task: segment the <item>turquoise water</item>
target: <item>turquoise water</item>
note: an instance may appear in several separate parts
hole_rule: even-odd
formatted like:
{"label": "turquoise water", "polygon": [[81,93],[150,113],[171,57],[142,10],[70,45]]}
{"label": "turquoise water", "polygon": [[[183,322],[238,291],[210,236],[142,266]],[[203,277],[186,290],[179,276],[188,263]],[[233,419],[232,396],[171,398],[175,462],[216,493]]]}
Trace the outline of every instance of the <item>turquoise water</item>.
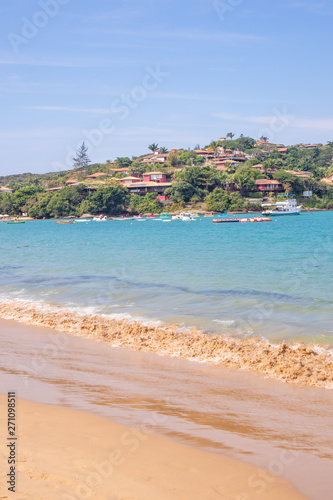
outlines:
{"label": "turquoise water", "polygon": [[333,212],[304,213],[296,217],[279,217],[268,223],[213,224],[210,217],[187,222],[179,221],[165,222],[161,220],[89,222],[72,225],[58,225],[51,221],[31,221],[17,225],[0,224],[0,300],[21,299],[49,303],[89,312],[136,318],[148,321],[164,321],[240,337],[254,336],[276,341],[301,339],[307,341],[333,345],[333,303],[332,270]]}

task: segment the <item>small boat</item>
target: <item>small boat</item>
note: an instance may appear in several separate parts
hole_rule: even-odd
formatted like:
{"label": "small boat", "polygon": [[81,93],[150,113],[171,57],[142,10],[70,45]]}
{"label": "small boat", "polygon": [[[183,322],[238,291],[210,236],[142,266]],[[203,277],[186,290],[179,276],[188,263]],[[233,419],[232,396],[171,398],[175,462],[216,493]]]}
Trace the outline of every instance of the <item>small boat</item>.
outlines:
{"label": "small boat", "polygon": [[97,222],[106,221],[108,220],[108,217],[106,216],[101,216],[99,217],[95,217],[94,216],[93,221],[99,221]]}
{"label": "small boat", "polygon": [[[281,201],[273,204],[262,204],[262,208],[268,208],[268,210],[261,211],[263,215],[279,216],[286,215],[300,215],[301,211],[303,205],[297,205],[297,200],[294,198],[290,198],[285,201]],[[285,195],[280,195],[283,196]]]}
{"label": "small boat", "polygon": [[195,221],[196,219],[194,217],[185,215],[186,216],[182,216],[181,219],[183,221]]}
{"label": "small boat", "polygon": [[134,217],[114,217],[113,220],[116,221],[122,221],[135,220]]}
{"label": "small boat", "polygon": [[76,222],[72,220],[70,221],[55,221],[56,224],[75,224]]}
{"label": "small boat", "polygon": [[24,221],[8,221],[7,224],[23,224],[26,222]]}
{"label": "small boat", "polygon": [[75,222],[88,222],[92,219],[75,219]]}
{"label": "small boat", "polygon": [[223,219],[213,219],[213,223],[235,223],[254,222],[263,222],[272,221],[272,219],[267,217],[257,217],[255,218],[243,218]]}
{"label": "small boat", "polygon": [[213,212],[209,213],[204,214],[205,217],[212,217],[213,216]]}

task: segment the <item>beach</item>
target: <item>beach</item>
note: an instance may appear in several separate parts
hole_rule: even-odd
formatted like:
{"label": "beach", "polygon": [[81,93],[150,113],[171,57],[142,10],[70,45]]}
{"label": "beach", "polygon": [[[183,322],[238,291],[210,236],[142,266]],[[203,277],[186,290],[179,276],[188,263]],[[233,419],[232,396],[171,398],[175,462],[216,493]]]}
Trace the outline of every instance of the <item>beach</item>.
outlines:
{"label": "beach", "polygon": [[[104,463],[109,449],[113,450],[115,435],[130,432],[140,445],[137,458],[127,454],[125,463],[83,497],[127,500],[133,498],[221,498],[241,500],[256,498],[305,498],[309,500],[331,500],[333,445],[333,359],[331,265],[330,253],[331,212],[273,221],[271,225],[228,225],[222,230],[210,221],[198,219],[188,225],[178,221],[167,224],[152,219],[142,224],[134,221],[57,225],[52,221],[33,221],[19,226],[1,225],[0,324],[0,394],[15,392],[18,404],[18,461],[25,454],[17,475],[18,494],[25,498],[78,498],[75,492],[91,467],[91,452],[98,463]],[[66,430],[65,419],[76,424]],[[127,453],[130,445],[123,443],[122,452]],[[228,472],[222,479],[220,469]]]}
{"label": "beach", "polygon": [[[86,413],[19,400],[17,405],[18,415],[18,447],[19,453],[17,467],[18,479],[15,495],[2,489],[2,498],[46,500],[95,498],[101,500],[144,500],[151,498],[162,500],[201,500],[205,498],[213,500],[235,498],[286,500],[300,500],[305,498],[296,492],[288,483],[280,478],[269,476],[266,482],[264,471],[236,461],[181,445],[165,438],[150,433],[143,429],[132,429]],[[0,398],[1,426],[5,425],[6,396]],[[8,468],[2,446],[1,474],[4,478]],[[257,485],[251,488],[251,479]]]}
{"label": "beach", "polygon": [[[330,474],[333,451],[333,433],[331,427],[333,405],[331,391],[268,380],[259,375],[109,346],[99,340],[71,335],[44,327],[28,326],[14,321],[2,320],[0,324],[2,348],[0,393],[15,391],[18,398],[17,411],[19,463],[17,498],[62,498],[60,494],[72,495],[64,498],[95,498],[136,499],[155,498],[159,499],[222,498],[232,499],[273,498],[306,498],[312,500],[329,500],[333,485]],[[120,449],[126,456],[126,462],[94,489],[90,496],[76,496],[75,492],[92,468],[91,462],[104,463],[112,451]],[[1,415],[3,421],[6,415],[3,397]],[[125,445],[117,442],[126,433]]]}

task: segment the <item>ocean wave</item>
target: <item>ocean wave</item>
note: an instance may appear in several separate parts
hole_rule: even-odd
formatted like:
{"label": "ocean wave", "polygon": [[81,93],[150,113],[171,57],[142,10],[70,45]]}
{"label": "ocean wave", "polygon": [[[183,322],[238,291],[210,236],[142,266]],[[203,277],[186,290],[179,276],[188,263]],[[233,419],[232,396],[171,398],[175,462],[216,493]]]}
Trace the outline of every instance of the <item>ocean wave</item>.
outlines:
{"label": "ocean wave", "polygon": [[86,310],[77,310],[55,306],[46,303],[17,300],[7,300],[0,303],[0,318],[10,319],[33,325],[48,327],[56,330],[105,342],[111,346],[150,352],[192,361],[245,370],[257,371],[268,377],[290,382],[333,389],[333,350],[317,345],[305,345],[299,342],[291,344],[275,344],[254,338],[240,339],[227,336],[209,335],[194,328],[181,330],[178,325],[168,325],[160,323],[145,323],[133,318],[122,317],[118,315],[88,314]]}

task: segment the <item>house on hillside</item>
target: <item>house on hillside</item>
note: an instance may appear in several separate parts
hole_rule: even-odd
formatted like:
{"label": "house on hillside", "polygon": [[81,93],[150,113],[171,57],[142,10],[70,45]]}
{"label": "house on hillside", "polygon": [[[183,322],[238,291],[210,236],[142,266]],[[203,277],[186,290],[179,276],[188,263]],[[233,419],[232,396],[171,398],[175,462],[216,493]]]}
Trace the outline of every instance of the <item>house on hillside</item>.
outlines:
{"label": "house on hillside", "polygon": [[3,193],[12,193],[13,191],[13,190],[7,187],[3,186],[0,187],[0,192]]}
{"label": "house on hillside", "polygon": [[281,147],[277,148],[277,149],[280,154],[287,154],[289,152],[289,148],[285,147]]}
{"label": "house on hillside", "polygon": [[308,144],[304,145],[302,145],[301,144],[300,149],[315,149],[321,146],[319,145],[321,144]]}
{"label": "house on hillside", "polygon": [[197,155],[200,156],[206,160],[215,158],[216,156],[215,152],[198,149],[196,150],[194,150]]}
{"label": "house on hillside", "polygon": [[264,172],[263,164],[255,164],[257,165],[252,165],[251,168],[256,170],[262,173]]}
{"label": "house on hillside", "polygon": [[157,196],[164,195],[164,192],[167,188],[172,186],[172,182],[143,182],[139,181],[141,182],[127,184],[125,185],[129,193],[144,196],[148,193],[156,193]]}
{"label": "house on hillside", "polygon": [[158,163],[162,163],[160,164],[166,163],[166,161],[169,155],[169,153],[164,153],[166,154],[160,153],[154,153],[156,154],[146,155],[142,160],[141,158],[140,163],[149,164]]}
{"label": "house on hillside", "polygon": [[130,173],[130,167],[124,167],[122,168],[113,168],[109,170],[113,173],[111,174],[114,174],[121,173],[127,175],[131,174]]}
{"label": "house on hillside", "polygon": [[321,182],[323,182],[329,185],[329,186],[333,186],[333,174],[330,174],[330,175],[322,179],[321,178]]}
{"label": "house on hillside", "polygon": [[307,171],[300,171],[286,170],[286,172],[300,178],[305,178],[303,179],[310,178],[312,175],[312,173]]}
{"label": "house on hillside", "polygon": [[166,174],[161,172],[147,172],[143,174],[143,181],[146,182],[158,182],[156,183],[166,182]]}
{"label": "house on hillside", "polygon": [[115,179],[123,184],[131,184],[141,182],[141,179],[135,176],[128,176],[121,178],[117,179]]}
{"label": "house on hillside", "polygon": [[256,179],[255,183],[257,190],[264,192],[262,193],[266,193],[273,192],[275,196],[276,195],[284,191],[284,187],[283,186],[280,182],[276,180],[266,179]]}
{"label": "house on hillside", "polygon": [[92,180],[97,179],[100,177],[104,176],[108,176],[109,175],[103,172],[97,172],[88,176],[87,177],[86,179]]}
{"label": "house on hillside", "polygon": [[77,179],[68,179],[66,182],[66,184],[68,187],[76,185],[80,184],[79,183]]}

